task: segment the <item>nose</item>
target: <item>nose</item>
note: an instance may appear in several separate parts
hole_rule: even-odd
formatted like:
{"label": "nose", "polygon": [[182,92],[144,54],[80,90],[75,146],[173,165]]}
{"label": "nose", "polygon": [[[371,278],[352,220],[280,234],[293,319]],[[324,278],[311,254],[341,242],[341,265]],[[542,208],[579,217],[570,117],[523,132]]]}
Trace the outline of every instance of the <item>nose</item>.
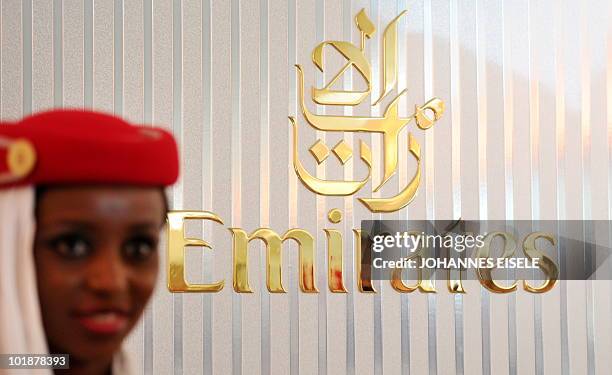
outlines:
{"label": "nose", "polygon": [[129,273],[122,259],[118,246],[114,246],[111,244],[98,249],[88,265],[87,270],[86,282],[88,289],[99,294],[114,294],[123,292],[127,290]]}

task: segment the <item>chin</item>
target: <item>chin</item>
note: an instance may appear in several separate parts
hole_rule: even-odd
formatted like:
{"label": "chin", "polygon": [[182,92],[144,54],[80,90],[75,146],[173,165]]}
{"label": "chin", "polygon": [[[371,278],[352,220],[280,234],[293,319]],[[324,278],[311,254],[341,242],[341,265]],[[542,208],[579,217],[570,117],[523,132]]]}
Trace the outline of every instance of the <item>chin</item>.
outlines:
{"label": "chin", "polygon": [[72,361],[72,358],[79,361],[90,361],[94,360],[111,359],[120,350],[123,337],[120,338],[110,339],[101,340],[103,339],[94,339],[88,338],[84,340],[78,340],[82,342],[70,346],[68,350]]}
{"label": "chin", "polygon": [[128,334],[131,328],[119,333],[113,334],[104,334],[94,333],[78,326],[70,330],[66,330],[66,334],[62,338],[64,339],[56,344],[54,349],[59,349],[59,353],[69,353],[71,361],[88,362],[98,360],[111,360],[115,354],[119,351],[124,340]]}

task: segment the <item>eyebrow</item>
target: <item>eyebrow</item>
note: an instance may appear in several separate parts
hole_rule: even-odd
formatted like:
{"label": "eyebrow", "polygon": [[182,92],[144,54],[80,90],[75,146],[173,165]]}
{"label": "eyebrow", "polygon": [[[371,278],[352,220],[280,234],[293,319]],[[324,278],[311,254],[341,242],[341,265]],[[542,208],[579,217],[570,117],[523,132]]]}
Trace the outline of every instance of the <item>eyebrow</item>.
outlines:
{"label": "eyebrow", "polygon": [[165,223],[165,221],[162,221],[161,226],[160,223],[146,222],[139,223],[133,224],[129,226],[130,230],[138,231],[139,230],[148,230],[153,229],[157,230],[162,227]]}
{"label": "eyebrow", "polygon": [[[96,229],[98,225],[94,222],[89,221],[85,220],[69,219],[62,219],[58,220],[51,220],[46,224],[60,225],[83,230],[92,230]],[[157,230],[162,227],[165,222],[163,220],[161,223],[144,221],[146,222],[140,222],[128,224],[128,229],[135,231],[149,230],[153,229]]]}
{"label": "eyebrow", "polygon": [[90,222],[81,220],[65,219],[56,220],[52,219],[50,220],[43,221],[39,224],[47,225],[64,226],[72,228],[90,230],[95,229],[96,225]]}

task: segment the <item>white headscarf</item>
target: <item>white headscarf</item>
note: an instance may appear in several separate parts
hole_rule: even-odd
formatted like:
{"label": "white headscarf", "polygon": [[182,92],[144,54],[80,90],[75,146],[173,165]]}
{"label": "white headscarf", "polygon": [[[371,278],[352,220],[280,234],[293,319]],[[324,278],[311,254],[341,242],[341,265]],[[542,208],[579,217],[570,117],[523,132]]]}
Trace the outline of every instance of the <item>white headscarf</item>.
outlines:
{"label": "white headscarf", "polygon": [[[0,190],[0,346],[0,353],[9,354],[44,354],[48,352],[42,321],[36,283],[36,273],[33,254],[33,242],[35,230],[34,205],[34,189],[29,187]],[[18,375],[23,374],[24,370],[0,370],[4,374]],[[50,370],[31,371],[31,373],[41,374],[51,374]]]}
{"label": "white headscarf", "polygon": [[[48,354],[45,332],[43,326],[37,289],[36,274],[33,252],[33,246],[35,231],[35,194],[33,186],[0,190],[0,354]],[[133,365],[128,354],[123,350],[115,356],[112,367],[113,375],[125,375],[134,374]],[[12,370],[0,369],[0,375],[25,375],[24,370]],[[52,370],[27,370],[27,374],[46,375],[52,375]]]}

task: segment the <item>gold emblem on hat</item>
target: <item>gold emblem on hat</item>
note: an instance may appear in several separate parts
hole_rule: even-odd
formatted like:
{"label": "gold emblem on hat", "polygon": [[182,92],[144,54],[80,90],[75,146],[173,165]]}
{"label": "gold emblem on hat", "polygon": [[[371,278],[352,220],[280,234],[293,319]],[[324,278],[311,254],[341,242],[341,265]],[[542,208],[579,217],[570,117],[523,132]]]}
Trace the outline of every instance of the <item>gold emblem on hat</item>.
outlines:
{"label": "gold emblem on hat", "polygon": [[32,143],[25,139],[18,139],[9,144],[7,152],[7,164],[11,175],[17,178],[22,178],[31,173],[36,163],[36,152]]}

